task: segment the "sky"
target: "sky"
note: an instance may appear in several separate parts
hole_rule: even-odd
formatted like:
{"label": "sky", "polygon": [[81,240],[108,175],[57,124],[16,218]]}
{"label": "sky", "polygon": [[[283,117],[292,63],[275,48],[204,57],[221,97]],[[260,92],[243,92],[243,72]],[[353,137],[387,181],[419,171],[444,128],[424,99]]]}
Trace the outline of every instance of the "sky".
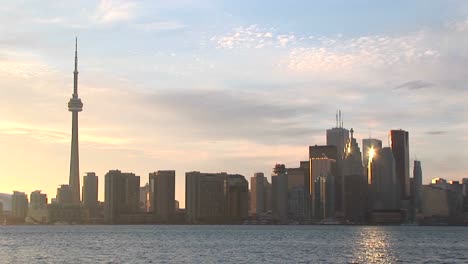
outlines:
{"label": "sky", "polygon": [[360,146],[364,137],[380,138],[386,147],[389,129],[409,130],[411,160],[421,160],[424,184],[437,176],[457,181],[468,176],[468,73],[468,1],[403,0],[255,1],[198,1],[184,0],[162,1],[6,1],[0,7],[0,193],[41,190],[54,199],[58,185],[68,183],[71,134],[71,113],[66,109],[73,90],[74,40],[78,36],[79,72],[79,93],[85,108],[79,115],[80,129],[80,175],[93,170],[99,177],[99,198],[104,199],[104,174],[112,168],[141,175],[141,185],[147,182],[149,171],[176,169],[176,198],[184,207],[185,171],[240,173],[249,178],[259,170],[269,176],[275,163],[284,163],[288,167],[298,167],[301,160],[308,160],[308,145],[326,144],[325,130],[335,126],[335,112],[342,109],[345,128],[353,128]]}

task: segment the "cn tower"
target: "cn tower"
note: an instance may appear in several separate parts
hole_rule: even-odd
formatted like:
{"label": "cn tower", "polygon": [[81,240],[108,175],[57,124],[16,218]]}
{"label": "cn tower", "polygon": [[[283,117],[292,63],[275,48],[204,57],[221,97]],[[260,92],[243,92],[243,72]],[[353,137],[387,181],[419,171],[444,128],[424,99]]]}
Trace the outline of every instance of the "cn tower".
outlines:
{"label": "cn tower", "polygon": [[69,181],[69,185],[71,190],[72,198],[72,202],[76,204],[80,203],[80,191],[79,156],[78,129],[78,113],[82,111],[83,104],[78,96],[78,72],[77,68],[78,64],[77,51],[77,37],[75,40],[75,57],[74,80],[74,88],[72,97],[68,104],[68,109],[72,114],[72,130],[71,151],[70,168]]}

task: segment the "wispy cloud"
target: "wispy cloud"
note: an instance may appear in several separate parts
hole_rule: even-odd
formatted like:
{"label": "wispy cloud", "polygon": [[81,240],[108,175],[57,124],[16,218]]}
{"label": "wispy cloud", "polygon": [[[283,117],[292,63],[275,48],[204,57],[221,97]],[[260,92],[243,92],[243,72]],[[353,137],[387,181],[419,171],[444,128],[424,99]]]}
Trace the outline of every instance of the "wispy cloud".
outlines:
{"label": "wispy cloud", "polygon": [[255,49],[275,46],[278,47],[285,47],[290,44],[295,42],[296,38],[294,34],[276,34],[273,28],[268,29],[262,28],[257,25],[252,25],[245,27],[243,26],[235,28],[229,33],[225,35],[217,36],[212,37],[211,40],[215,42],[218,48],[224,49],[243,48],[255,48]]}
{"label": "wispy cloud", "polygon": [[395,87],[395,89],[402,89],[417,90],[427,88],[434,86],[434,84],[432,83],[420,80],[416,80],[414,81],[409,81]]}
{"label": "wispy cloud", "polygon": [[136,2],[132,1],[122,0],[101,0],[97,7],[96,12],[94,18],[98,23],[104,23],[104,24],[131,20],[135,15]]}
{"label": "wispy cloud", "polygon": [[187,27],[187,25],[182,23],[178,21],[156,21],[158,22],[140,23],[135,24],[135,28],[145,31],[164,31],[177,30],[182,29]]}

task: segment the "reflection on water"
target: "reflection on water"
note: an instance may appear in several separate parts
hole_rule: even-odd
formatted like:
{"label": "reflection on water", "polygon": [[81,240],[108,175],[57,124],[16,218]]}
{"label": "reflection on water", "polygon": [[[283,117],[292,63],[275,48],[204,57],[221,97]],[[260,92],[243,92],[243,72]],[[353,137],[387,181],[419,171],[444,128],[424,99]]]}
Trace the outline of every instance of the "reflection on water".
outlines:
{"label": "reflection on water", "polygon": [[394,248],[392,244],[391,233],[386,230],[379,227],[369,227],[363,229],[361,231],[356,239],[356,245],[353,252],[354,260],[351,262],[360,263],[394,263],[398,261]]}
{"label": "reflection on water", "polygon": [[404,226],[400,227],[332,226],[0,226],[0,263],[224,263],[432,263],[468,263],[468,227],[424,227]]}

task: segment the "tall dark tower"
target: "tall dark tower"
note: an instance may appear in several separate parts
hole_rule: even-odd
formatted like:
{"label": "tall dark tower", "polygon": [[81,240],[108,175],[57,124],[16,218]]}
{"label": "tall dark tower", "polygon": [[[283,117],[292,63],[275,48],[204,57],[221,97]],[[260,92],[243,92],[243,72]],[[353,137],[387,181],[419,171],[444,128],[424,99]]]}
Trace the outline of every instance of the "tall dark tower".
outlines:
{"label": "tall dark tower", "polygon": [[71,113],[72,111],[72,129],[71,152],[69,181],[69,183],[72,195],[72,203],[80,203],[80,199],[79,158],[78,130],[78,113],[82,111],[83,104],[78,96],[78,72],[77,67],[78,63],[77,54],[77,37],[75,40],[75,58],[74,81],[74,91],[71,99],[68,104],[68,108]]}
{"label": "tall dark tower", "polygon": [[390,130],[390,144],[393,154],[395,160],[396,172],[397,179],[399,182],[399,190],[401,199],[407,199],[410,195],[410,188],[409,165],[409,134],[407,131],[401,130]]}

